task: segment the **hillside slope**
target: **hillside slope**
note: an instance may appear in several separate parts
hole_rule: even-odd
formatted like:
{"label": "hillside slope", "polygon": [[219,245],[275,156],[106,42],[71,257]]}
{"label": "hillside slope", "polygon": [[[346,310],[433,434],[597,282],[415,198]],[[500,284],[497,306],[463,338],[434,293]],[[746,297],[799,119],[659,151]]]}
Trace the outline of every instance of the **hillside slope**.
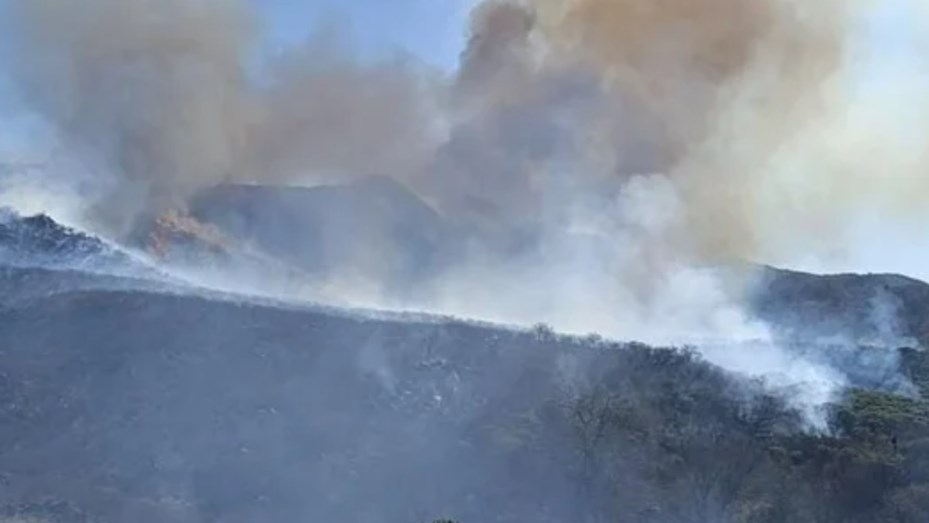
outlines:
{"label": "hillside slope", "polygon": [[[924,387],[902,397],[866,372],[876,356],[918,387],[929,383],[929,359],[922,350],[841,346],[843,352],[797,339],[796,349],[847,369],[849,390],[828,409],[825,432],[813,432],[788,391],[724,372],[702,360],[695,352],[560,336],[542,327],[527,332],[440,318],[360,313],[277,303],[84,270],[60,249],[30,248],[36,267],[24,255],[0,271],[0,485],[0,515],[41,522],[171,522],[424,521],[447,516],[465,521],[772,522],[921,522],[929,509],[929,446],[929,408]],[[780,297],[820,296],[818,277],[773,272],[788,279],[772,284]],[[70,232],[53,246],[94,238]],[[867,284],[850,297],[869,296]],[[18,239],[16,245],[46,245]]]}
{"label": "hillside slope", "polygon": [[[836,418],[835,437],[806,436],[801,417],[757,385],[728,376],[687,353],[495,329],[455,322],[405,322],[137,291],[73,291],[0,312],[0,398],[2,502],[15,511],[37,510],[53,499],[67,517],[107,521],[424,521],[445,513],[469,521],[576,521],[595,516],[634,522],[658,512],[670,521],[698,521],[748,512],[796,514],[794,521],[877,521],[924,479],[908,466],[926,457],[919,438],[925,434],[925,403],[887,396],[898,405],[888,411],[872,406],[878,395],[856,398],[893,427],[858,436],[843,426],[857,423],[855,410]],[[848,470],[835,478],[835,499],[812,499],[808,496],[840,462]],[[871,494],[849,509],[849,489],[866,486]],[[804,520],[800,515],[821,505],[822,514]],[[754,515],[737,521],[787,521]],[[880,465],[883,475],[872,477],[865,471]]]}
{"label": "hillside slope", "polygon": [[781,328],[781,332],[791,337],[847,340],[884,345],[929,345],[929,286],[924,282],[903,276],[884,274],[853,274],[817,275],[763,267],[752,304],[758,316]]}

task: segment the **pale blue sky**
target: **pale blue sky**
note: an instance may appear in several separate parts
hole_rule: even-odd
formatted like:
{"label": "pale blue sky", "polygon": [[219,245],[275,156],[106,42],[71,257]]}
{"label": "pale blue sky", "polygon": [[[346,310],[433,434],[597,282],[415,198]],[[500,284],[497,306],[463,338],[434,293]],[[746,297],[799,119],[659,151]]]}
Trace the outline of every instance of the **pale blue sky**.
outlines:
{"label": "pale blue sky", "polygon": [[919,25],[924,21],[917,17],[915,0],[885,0],[876,4],[875,8],[869,11],[865,19],[861,20],[861,30],[854,34],[856,40],[851,47],[851,52],[860,59],[857,77],[863,87],[879,86],[880,82],[893,81],[897,75],[914,73],[926,66],[925,60],[927,43],[925,32],[926,28]]}
{"label": "pale blue sky", "polygon": [[265,14],[272,43],[286,45],[300,42],[322,21],[334,19],[350,29],[353,39],[363,50],[376,53],[400,51],[415,55],[433,65],[449,69],[453,68],[463,45],[468,14],[475,0],[251,0]]}

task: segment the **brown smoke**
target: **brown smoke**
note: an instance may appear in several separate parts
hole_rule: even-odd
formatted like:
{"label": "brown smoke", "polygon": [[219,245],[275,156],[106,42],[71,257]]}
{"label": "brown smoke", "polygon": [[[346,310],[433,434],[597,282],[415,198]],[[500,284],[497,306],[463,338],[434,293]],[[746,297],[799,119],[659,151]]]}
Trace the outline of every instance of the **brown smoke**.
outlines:
{"label": "brown smoke", "polygon": [[287,51],[275,59],[266,72],[270,84],[261,90],[262,113],[257,125],[253,152],[245,178],[310,183],[331,180],[343,180],[372,175],[391,175],[406,180],[423,167],[422,162],[434,149],[437,138],[435,108],[439,80],[426,68],[400,56],[365,65],[353,53],[350,44],[323,32],[303,46]]}
{"label": "brown smoke", "polygon": [[[714,117],[731,105],[733,90],[752,89],[752,94],[768,102],[790,102],[786,98],[804,95],[815,88],[841,65],[845,15],[841,7],[830,0],[818,0],[801,4],[786,0],[708,0],[697,2],[682,0],[574,0],[564,1],[538,0],[538,10],[544,13],[541,31],[555,53],[564,53],[592,64],[612,87],[632,97],[661,116],[666,138],[681,149],[676,153],[682,154],[706,133],[714,131]],[[764,85],[757,83],[760,75],[771,75],[772,84]],[[768,117],[777,117],[774,106],[761,107]]]}
{"label": "brown smoke", "polygon": [[[564,157],[548,153],[570,149],[570,161],[560,167],[571,171],[576,187],[603,176],[622,179],[636,173],[660,173],[674,179],[684,201],[684,228],[666,241],[690,245],[700,255],[753,257],[757,254],[756,199],[762,186],[756,173],[795,130],[814,124],[822,115],[826,84],[842,65],[845,14],[839,5],[828,0],[801,4],[783,0],[557,0],[537,0],[533,2],[485,2],[474,18],[472,35],[458,81],[484,110],[458,127],[465,132],[477,126],[486,137],[501,132],[506,136],[479,147],[481,154],[496,159],[498,171],[523,181],[516,193],[486,190],[511,202],[526,198],[538,177],[539,165]],[[506,129],[520,129],[533,128],[536,146],[552,131],[539,163],[518,155],[531,146]],[[471,170],[487,171],[485,164]]]}
{"label": "brown smoke", "polygon": [[237,152],[247,143],[248,109],[243,55],[251,45],[252,25],[244,6],[236,2],[165,0],[95,0],[87,2],[48,0],[13,1],[10,11],[16,50],[15,77],[34,108],[53,122],[62,143],[93,169],[116,177],[97,209],[96,219],[117,233],[126,229],[137,210],[174,204],[187,192],[202,185],[220,181],[234,169]]}
{"label": "brown smoke", "polygon": [[555,45],[592,63],[615,87],[661,115],[665,138],[678,148],[686,147],[707,122],[702,121],[714,103],[713,97],[721,86],[745,71],[776,18],[772,1],[716,0],[693,2],[682,0],[581,0],[565,2],[541,2],[542,8],[549,13],[547,35]]}
{"label": "brown smoke", "polygon": [[[457,71],[447,79],[410,59],[366,61],[352,54],[350,47],[324,35],[274,58],[269,65],[255,63],[258,19],[251,3],[232,0],[12,0],[8,15],[17,82],[37,110],[54,125],[64,146],[112,184],[97,208],[96,218],[117,232],[125,231],[137,214],[176,205],[193,191],[226,180],[304,183],[383,173],[402,179],[448,214],[494,227],[563,225],[584,214],[623,230],[631,228],[629,212],[615,208],[631,175],[644,174],[658,188],[640,194],[674,192],[680,206],[675,224],[641,235],[653,257],[758,258],[780,248],[784,230],[801,227],[817,238],[834,229],[861,201],[876,193],[890,207],[924,188],[914,175],[890,187],[864,172],[880,162],[840,149],[873,139],[861,117],[855,135],[842,125],[849,106],[835,75],[845,64],[849,19],[865,3],[834,0],[486,0],[474,10],[467,46]],[[874,158],[898,150],[887,141],[875,145]],[[920,172],[921,157],[899,166],[908,173]],[[823,193],[835,197],[835,205],[820,205]]]}
{"label": "brown smoke", "polygon": [[260,19],[250,2],[218,0],[12,0],[6,14],[9,29],[2,40],[13,49],[13,78],[33,108],[52,124],[64,148],[97,175],[104,189],[90,219],[114,235],[126,234],[140,215],[156,215],[167,208],[180,206],[192,192],[230,179],[294,183],[387,173],[401,176],[414,169],[432,143],[431,82],[425,69],[400,59],[366,64],[355,58],[347,47],[324,35],[274,58],[267,67],[254,62]]}

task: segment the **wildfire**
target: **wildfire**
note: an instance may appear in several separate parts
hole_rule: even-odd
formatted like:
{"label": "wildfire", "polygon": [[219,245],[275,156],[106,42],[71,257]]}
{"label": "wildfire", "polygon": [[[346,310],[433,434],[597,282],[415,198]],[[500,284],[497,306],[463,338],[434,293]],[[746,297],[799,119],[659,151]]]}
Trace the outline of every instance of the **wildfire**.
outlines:
{"label": "wildfire", "polygon": [[160,259],[166,258],[172,246],[181,243],[194,243],[213,252],[224,252],[228,250],[228,240],[216,227],[199,221],[195,218],[176,209],[170,209],[159,216],[155,221],[148,238],[147,249],[152,255]]}

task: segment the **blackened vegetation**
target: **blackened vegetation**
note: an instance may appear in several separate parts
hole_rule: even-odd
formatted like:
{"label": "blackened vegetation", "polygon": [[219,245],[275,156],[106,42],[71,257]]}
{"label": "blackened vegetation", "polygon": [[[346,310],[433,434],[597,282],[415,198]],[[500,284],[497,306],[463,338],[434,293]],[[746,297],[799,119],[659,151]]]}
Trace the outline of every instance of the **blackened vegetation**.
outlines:
{"label": "blackened vegetation", "polygon": [[901,395],[879,390],[853,389],[834,407],[826,433],[811,433],[800,415],[756,383],[729,377],[691,352],[560,336],[543,327],[525,333],[452,321],[398,321],[129,290],[85,290],[34,297],[0,313],[0,500],[11,518],[42,521],[159,522],[430,521],[442,513],[461,521],[540,522],[924,522],[929,509],[929,408],[926,397],[929,360],[921,350],[902,350],[900,360],[919,394]]}

